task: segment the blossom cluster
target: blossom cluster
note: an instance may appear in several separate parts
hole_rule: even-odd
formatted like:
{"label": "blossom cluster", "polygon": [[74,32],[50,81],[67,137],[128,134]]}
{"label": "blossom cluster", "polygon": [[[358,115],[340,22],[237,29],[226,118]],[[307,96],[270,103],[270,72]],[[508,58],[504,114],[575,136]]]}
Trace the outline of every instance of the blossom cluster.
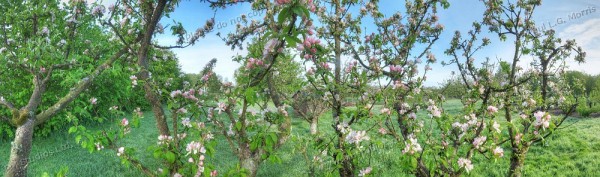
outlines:
{"label": "blossom cluster", "polygon": [[352,130],[347,136],[346,134],[346,139],[345,139],[347,143],[351,144],[355,144],[358,146],[361,141],[368,140],[370,139],[368,135],[367,136],[366,131],[356,131]]}
{"label": "blossom cluster", "polygon": [[548,128],[550,124],[550,120],[551,118],[550,114],[546,114],[548,113],[541,111],[539,111],[534,113],[534,117],[536,118],[534,125],[537,127],[542,127],[544,129]]}
{"label": "blossom cluster", "polygon": [[[180,90],[176,90],[171,92],[170,95],[173,99],[174,98],[178,96],[181,96],[186,99],[188,99],[193,101],[197,101],[200,100],[196,97],[195,96],[196,90],[192,89],[188,89],[190,90],[184,92]],[[204,93],[202,91],[198,91],[199,95],[200,94]]]}
{"label": "blossom cluster", "polygon": [[319,46],[321,41],[317,38],[311,36],[307,36],[302,44],[297,46],[297,50],[302,51],[306,51],[306,54],[302,57],[305,59],[313,59],[315,54],[317,53],[317,46]]}
{"label": "blossom cluster", "polygon": [[172,136],[164,135],[159,135],[158,138],[158,145],[168,144],[169,142],[173,140],[173,137]]}
{"label": "blossom cluster", "polygon": [[470,160],[468,159],[463,158],[459,158],[457,163],[460,168],[464,168],[467,172],[470,172],[473,168],[473,166]]}
{"label": "blossom cluster", "polygon": [[264,62],[261,60],[253,58],[249,58],[247,61],[246,65],[246,69],[252,69],[258,67],[262,67],[264,66]]}
{"label": "blossom cluster", "polygon": [[429,101],[429,105],[427,109],[430,113],[431,118],[432,117],[436,117],[437,118],[441,117],[441,110],[436,106],[434,101],[430,99]]}
{"label": "blossom cluster", "polygon": [[418,142],[416,136],[413,134],[409,134],[407,138],[408,138],[408,141],[405,142],[406,146],[402,151],[403,154],[410,153],[408,154],[412,154],[410,155],[417,153],[415,152],[420,152],[422,151],[422,147],[421,146]]}

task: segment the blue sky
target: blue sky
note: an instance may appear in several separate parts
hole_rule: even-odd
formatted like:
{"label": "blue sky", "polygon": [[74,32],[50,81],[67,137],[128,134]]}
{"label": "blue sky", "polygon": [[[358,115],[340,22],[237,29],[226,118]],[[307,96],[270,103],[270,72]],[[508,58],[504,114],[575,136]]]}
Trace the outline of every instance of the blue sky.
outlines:
{"label": "blue sky", "polygon": [[[217,31],[224,35],[235,29],[231,21],[244,14],[250,17],[257,16],[264,16],[263,12],[252,11],[248,3],[242,4],[224,9],[212,10],[207,4],[196,1],[183,1],[175,12],[171,14],[171,19],[163,19],[162,23],[167,24],[175,20],[182,22],[188,31],[193,31],[204,24],[206,20],[214,16],[217,27],[213,33],[208,34],[206,38],[200,40],[193,46],[183,49],[173,49],[179,58],[182,70],[187,73],[198,73],[210,59],[217,58],[218,60],[215,72],[228,80],[232,80],[234,70],[240,65],[231,61],[231,57],[237,55],[246,55],[246,50],[232,50],[216,35]],[[546,0],[537,9],[534,18],[539,26],[543,23],[548,28],[553,28],[562,39],[574,39],[587,51],[587,63],[580,65],[574,62],[569,62],[570,69],[582,71],[593,74],[600,74],[600,46],[600,1],[592,0],[574,0],[570,1],[554,0]],[[470,29],[472,22],[480,20],[484,10],[482,3],[478,0],[450,0],[451,5],[449,9],[443,9],[438,12],[440,23],[446,26],[440,40],[433,46],[432,52],[438,57],[438,64],[433,64],[433,70],[428,75],[427,86],[436,85],[449,77],[451,71],[456,70],[454,66],[441,66],[440,62],[450,58],[442,53],[447,47],[454,31],[458,30],[464,33]],[[491,34],[489,38],[493,41],[491,47],[486,48],[480,52],[477,59],[482,59],[486,57],[495,58],[509,58],[512,51],[511,42],[502,43],[497,40],[497,36]],[[404,1],[392,0],[382,0],[380,3],[381,11],[388,14],[398,11],[402,12]],[[175,38],[168,35],[161,35],[154,38],[161,44],[174,44]],[[575,14],[586,10],[588,12],[575,16],[578,18],[569,18]],[[368,28],[374,26],[365,22],[364,26]]]}

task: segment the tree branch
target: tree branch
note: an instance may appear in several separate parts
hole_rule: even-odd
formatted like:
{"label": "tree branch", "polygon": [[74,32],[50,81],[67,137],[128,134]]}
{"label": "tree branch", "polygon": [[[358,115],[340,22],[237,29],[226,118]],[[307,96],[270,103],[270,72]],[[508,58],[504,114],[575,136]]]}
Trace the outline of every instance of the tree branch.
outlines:
{"label": "tree branch", "polygon": [[97,67],[94,71],[80,81],[74,88],[70,89],[69,93],[56,102],[53,106],[50,107],[46,110],[36,115],[36,120],[35,125],[38,125],[48,120],[57,113],[63,109],[77,97],[79,96],[79,94],[89,87],[94,79],[99,75],[106,69],[110,67],[115,61],[127,52],[128,47],[124,47],[113,56],[113,57],[106,61],[101,65]]}

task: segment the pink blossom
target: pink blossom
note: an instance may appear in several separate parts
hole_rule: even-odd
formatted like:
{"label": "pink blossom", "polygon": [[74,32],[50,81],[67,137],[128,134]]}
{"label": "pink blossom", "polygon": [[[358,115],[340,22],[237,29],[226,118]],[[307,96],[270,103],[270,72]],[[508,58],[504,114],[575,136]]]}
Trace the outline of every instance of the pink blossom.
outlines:
{"label": "pink blossom", "polygon": [[324,69],[329,70],[331,70],[331,69],[328,63],[327,62],[323,62],[321,64],[320,62],[320,66]]}
{"label": "pink blossom", "polygon": [[463,158],[459,158],[457,163],[460,168],[464,168],[467,172],[467,173],[471,171],[473,168],[473,166],[470,160],[468,159]]}
{"label": "pink blossom", "polygon": [[430,115],[433,117],[437,117],[437,118],[441,117],[441,110],[435,105],[430,105],[427,109],[429,112],[430,110]]}
{"label": "pink blossom", "polygon": [[164,144],[168,144],[169,141],[173,140],[173,137],[171,136],[163,135],[159,135],[158,138],[158,143],[159,145]]}
{"label": "pink blossom", "polygon": [[97,103],[97,98],[94,97],[90,99],[90,101],[92,105],[96,105]]}
{"label": "pink blossom", "polygon": [[366,133],[366,131],[349,131],[351,132],[347,135],[346,136],[346,142],[350,144],[354,144],[359,145],[360,142],[364,140],[369,140],[369,138]]}
{"label": "pink blossom", "polygon": [[43,27],[41,31],[42,34],[44,35],[48,35],[49,34],[49,30],[48,27]]}
{"label": "pink blossom", "polygon": [[298,51],[303,51],[304,50],[304,46],[299,44],[298,44],[296,48]]}
{"label": "pink blossom", "polygon": [[182,94],[182,91],[180,90],[174,90],[176,91],[172,91],[170,94],[171,97],[174,98],[177,96]]}
{"label": "pink blossom", "polygon": [[121,126],[125,126],[123,127],[128,126],[129,122],[127,118],[123,118],[121,121]]}
{"label": "pink blossom", "polygon": [[362,170],[360,170],[360,172],[358,176],[364,176],[371,173],[372,169],[372,167],[368,167]]}
{"label": "pink blossom", "polygon": [[402,66],[396,65],[390,65],[389,68],[390,68],[390,72],[392,72],[401,73],[403,70]]}
{"label": "pink blossom", "polygon": [[208,80],[212,74],[210,71],[209,73],[208,73],[204,75],[203,75],[202,79],[204,82],[208,81]]}
{"label": "pink blossom", "polygon": [[183,108],[181,108],[177,110],[176,113],[184,114],[188,112],[187,109]]}
{"label": "pink blossom", "polygon": [[418,118],[417,117],[416,113],[412,112],[409,114],[409,118],[414,119]]}
{"label": "pink blossom", "polygon": [[501,147],[497,146],[499,147],[496,147],[493,151],[494,156],[499,157],[503,157],[504,155],[504,151]]}
{"label": "pink blossom", "polygon": [[519,134],[515,135],[515,139],[516,143],[520,143],[522,139],[523,135],[522,133],[517,133]]}
{"label": "pink blossom", "polygon": [[303,44],[305,48],[310,48],[314,46],[314,45],[318,45],[320,44],[320,40],[311,36],[309,36],[305,38]]}
{"label": "pink blossom", "polygon": [[217,170],[213,170],[212,172],[211,170],[210,176],[212,177],[216,177],[218,174]]}
{"label": "pink blossom", "polygon": [[279,5],[283,5],[291,3],[291,0],[276,0],[276,4]]}
{"label": "pink blossom", "polygon": [[430,53],[427,54],[428,62],[433,63],[437,62],[436,61],[436,58],[434,54]]}
{"label": "pink blossom", "polygon": [[391,110],[388,108],[382,108],[380,112],[381,112],[381,114],[391,115]]}
{"label": "pink blossom", "polygon": [[548,128],[550,124],[550,120],[551,118],[550,114],[546,114],[548,113],[541,111],[539,111],[535,113],[534,114],[535,119],[536,117],[535,126],[538,127],[542,126],[543,129]]}
{"label": "pink blossom", "polygon": [[201,153],[205,153],[206,151],[205,149],[200,142],[192,141],[186,145],[186,150],[188,153],[189,154],[196,154],[200,152]]}
{"label": "pink blossom", "polygon": [[188,127],[192,127],[190,118],[186,118],[188,117],[184,118],[183,118],[181,122],[183,126]]}
{"label": "pink blossom", "polygon": [[218,105],[217,111],[218,109],[218,114],[221,114],[223,110],[224,111],[225,111],[227,107],[227,105],[225,103],[221,102],[219,102]]}
{"label": "pink blossom", "polygon": [[421,152],[422,150],[422,148],[418,142],[415,135],[414,134],[410,134],[409,136],[408,134],[408,141],[405,142],[406,146],[403,150],[402,153],[404,154],[408,153],[411,154],[411,155],[416,153],[417,152]]}
{"label": "pink blossom", "polygon": [[286,117],[288,117],[289,116],[287,111],[286,110],[284,106],[282,106],[278,108],[278,111],[284,115]]}
{"label": "pink blossom", "polygon": [[310,75],[316,74],[315,73],[315,69],[311,67],[311,69],[310,67],[308,71],[307,69],[307,74]]}
{"label": "pink blossom", "polygon": [[484,136],[479,136],[481,137],[476,137],[473,141],[473,143],[472,143],[475,148],[477,149],[481,148],[479,147],[484,144],[487,138]]}
{"label": "pink blossom", "polygon": [[[263,57],[266,57],[269,53],[273,52],[275,48],[279,43],[280,42],[276,39],[272,39],[270,40],[266,43],[264,47],[265,47],[263,51]],[[286,0],[289,1],[291,0]]]}
{"label": "pink blossom", "polygon": [[490,114],[493,114],[498,112],[498,108],[497,108],[493,106],[488,106],[488,108],[487,109]]}
{"label": "pink blossom", "polygon": [[378,132],[383,135],[387,134],[387,130],[385,128],[381,127],[382,128],[379,128]]}
{"label": "pink blossom", "polygon": [[92,14],[100,16],[105,12],[105,7],[102,5],[97,5],[99,6],[95,6],[92,11]]}
{"label": "pink blossom", "polygon": [[255,67],[264,66],[264,62],[262,60],[251,58],[250,57],[247,61],[246,65],[246,69],[251,69]]}

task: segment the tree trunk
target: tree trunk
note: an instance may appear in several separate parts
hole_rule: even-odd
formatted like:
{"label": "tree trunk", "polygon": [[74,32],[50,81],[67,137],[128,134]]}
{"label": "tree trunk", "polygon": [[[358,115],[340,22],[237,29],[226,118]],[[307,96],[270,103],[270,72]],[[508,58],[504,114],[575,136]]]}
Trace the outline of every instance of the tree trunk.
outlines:
{"label": "tree trunk", "polygon": [[240,166],[245,169],[249,172],[248,176],[253,177],[255,177],[257,174],[258,168],[260,165],[260,156],[259,158],[255,158],[251,156],[250,156],[240,159],[241,166],[240,164]]}
{"label": "tree trunk", "polygon": [[310,134],[314,135],[318,133],[318,117],[314,117],[311,119],[310,126]]}
{"label": "tree trunk", "polygon": [[[156,122],[156,125],[159,131],[160,135],[170,135],[170,133],[166,118],[164,111],[162,107],[162,103],[160,99],[158,94],[152,89],[153,87],[150,82],[150,80],[146,80],[144,84],[145,97],[151,105],[153,113],[154,113]],[[147,77],[147,70],[145,73]]]}
{"label": "tree trunk", "polygon": [[29,155],[31,150],[33,133],[35,122],[34,118],[32,113],[27,120],[22,125],[17,128],[14,141],[11,147],[10,157],[7,168],[5,172],[4,176],[9,177],[27,177],[27,168],[29,160]]}
{"label": "tree trunk", "polygon": [[[163,14],[164,9],[166,5],[167,1],[161,0],[156,3],[156,7],[151,11],[146,11],[144,14],[145,20],[149,21],[145,27],[143,34],[142,40],[138,52],[138,65],[143,68],[139,74],[140,79],[145,81],[143,86],[145,93],[145,97],[151,105],[155,116],[156,121],[156,125],[161,135],[170,135],[170,134],[164,111],[162,107],[162,103],[160,99],[160,95],[156,91],[150,81],[149,72],[149,68],[148,53],[152,43],[152,40],[157,23],[159,22]],[[151,7],[147,9],[152,9],[150,4]]]}
{"label": "tree trunk", "polygon": [[513,153],[511,154],[510,163],[509,176],[512,177],[521,177],[522,175],[525,160],[525,156],[527,152],[529,147],[524,147],[520,150],[513,150]]}

